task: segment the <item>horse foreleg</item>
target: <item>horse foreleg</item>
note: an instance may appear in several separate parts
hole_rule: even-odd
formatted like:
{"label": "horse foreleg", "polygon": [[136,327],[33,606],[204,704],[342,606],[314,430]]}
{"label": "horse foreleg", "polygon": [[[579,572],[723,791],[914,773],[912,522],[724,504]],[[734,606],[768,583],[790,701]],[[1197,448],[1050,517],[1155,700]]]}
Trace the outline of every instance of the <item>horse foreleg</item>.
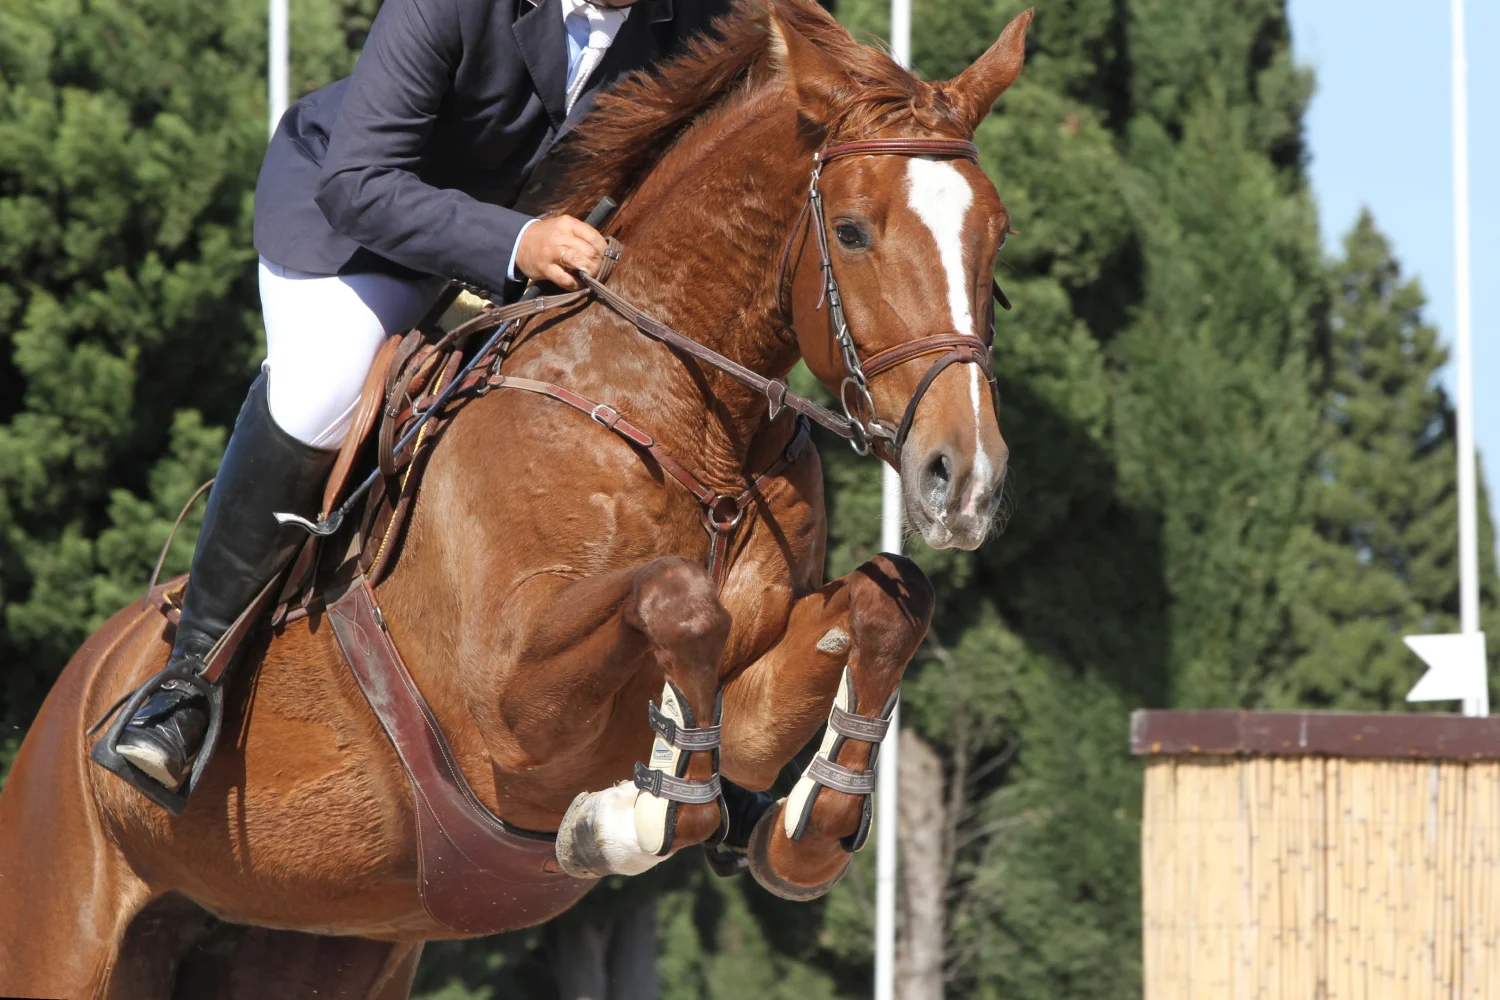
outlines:
{"label": "horse foreleg", "polygon": [[[639,669],[637,651],[653,659],[664,680],[660,706],[648,720],[657,733],[649,762],[638,764],[635,779],[602,791],[580,793],[559,825],[557,857],[564,870],[579,877],[640,873],[680,847],[707,839],[722,823],[722,800],[717,793],[718,751],[718,671],[731,621],[703,567],[681,558],[663,558],[585,585],[565,588],[550,601],[559,613],[547,617],[547,641],[555,645],[559,634],[570,633],[561,614],[589,624],[589,636],[550,665],[527,656],[529,669],[552,676],[552,684],[569,683],[594,691],[602,706],[624,680],[598,677],[598,661],[582,662],[573,652],[610,644],[615,662],[631,673]],[[592,599],[586,609],[577,602],[586,593]],[[601,622],[596,611],[609,610]]]}
{"label": "horse foreleg", "polygon": [[869,830],[876,750],[907,663],[926,634],[935,601],[931,585],[918,567],[906,558],[881,555],[795,604],[787,630],[778,644],[733,680],[725,691],[724,776],[750,789],[765,789],[826,718],[830,724],[816,756],[789,796],[759,819],[749,841],[749,862],[754,877],[771,892],[787,898],[808,899],[824,894],[843,874]]}

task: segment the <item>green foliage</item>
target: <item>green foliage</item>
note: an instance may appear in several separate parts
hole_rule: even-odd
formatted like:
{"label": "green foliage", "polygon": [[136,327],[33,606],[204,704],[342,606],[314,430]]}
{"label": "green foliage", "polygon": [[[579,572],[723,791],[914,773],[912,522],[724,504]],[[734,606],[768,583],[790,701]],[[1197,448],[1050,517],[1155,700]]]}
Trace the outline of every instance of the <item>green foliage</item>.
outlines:
{"label": "green foliage", "polygon": [[[225,433],[262,352],[251,229],[252,192],[265,142],[265,5],[251,0],[211,3],[200,0],[15,0],[0,10],[0,615],[0,659],[7,664],[8,682],[0,692],[0,726],[18,727],[31,717],[61,664],[91,630],[140,592],[181,504],[216,468]],[[311,89],[349,70],[377,3],[367,0],[338,4],[304,0],[293,5],[299,28],[292,78]],[[189,519],[167,562],[169,574],[185,569],[198,523]]]}
{"label": "green foliage", "polygon": [[[1012,458],[1003,533],[976,553],[914,551],[939,590],[940,611],[905,685],[905,723],[938,751],[964,805],[955,820],[948,983],[951,996],[1096,1000],[1139,996],[1138,768],[1127,752],[1127,713],[1143,706],[1395,707],[1422,667],[1398,642],[1402,633],[1451,629],[1456,612],[1452,409],[1433,380],[1445,357],[1421,315],[1422,298],[1368,218],[1348,236],[1342,260],[1323,262],[1302,167],[1301,116],[1312,81],[1292,63],[1282,0],[1066,0],[1038,7],[1027,71],[976,138],[1015,224],[997,271],[1016,305],[1000,319],[995,355]],[[261,347],[250,230],[253,183],[264,143],[264,8],[260,0],[12,0],[0,10],[0,615],[0,776],[54,675],[88,632],[139,593],[179,506],[212,470]],[[691,851],[646,878],[602,885],[569,920],[605,919],[658,893],[664,996],[849,998],[869,995],[873,850],[825,900],[803,907],[772,899],[746,881],[715,880]],[[550,997],[553,928],[429,947],[417,986],[426,998]],[[913,51],[928,78],[953,76],[988,46],[1024,0],[915,0]],[[879,467],[825,438],[831,521],[829,575],[850,571],[879,547]],[[294,91],[310,90],[349,69],[378,0],[294,0]],[[839,0],[840,18],[877,38],[889,28],[886,0]],[[1483,519],[1481,551],[1488,630],[1499,635],[1491,526]],[[168,558],[169,573],[185,566],[196,524],[190,519]]]}
{"label": "green foliage", "polygon": [[[116,3],[16,0],[0,19],[0,304],[0,420],[0,596],[5,618],[0,650],[13,678],[0,696],[0,723],[28,720],[56,670],[86,635],[139,591],[182,501],[213,472],[234,405],[257,353],[253,253],[248,244],[250,191],[264,141],[263,108],[245,52],[254,50],[264,18],[253,4]],[[192,538],[192,524],[168,566],[181,570]]]}
{"label": "green foliage", "polygon": [[[1345,709],[1400,709],[1413,677],[1413,657],[1397,639],[1404,634],[1457,631],[1456,505],[1452,409],[1435,379],[1448,354],[1420,313],[1425,297],[1416,281],[1403,279],[1388,244],[1366,212],[1345,239],[1343,259],[1333,263],[1331,308],[1320,360],[1323,438],[1309,486],[1310,516],[1299,558],[1309,586],[1292,619],[1299,654],[1271,688],[1274,704]],[[1480,547],[1485,630],[1496,635],[1494,551],[1486,519]]]}

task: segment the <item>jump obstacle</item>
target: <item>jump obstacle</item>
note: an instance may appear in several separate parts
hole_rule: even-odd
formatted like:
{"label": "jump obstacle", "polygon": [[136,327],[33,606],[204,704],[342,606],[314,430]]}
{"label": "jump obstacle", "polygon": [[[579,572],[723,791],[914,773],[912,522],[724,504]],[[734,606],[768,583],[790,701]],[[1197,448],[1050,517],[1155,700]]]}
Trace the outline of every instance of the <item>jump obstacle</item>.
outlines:
{"label": "jump obstacle", "polygon": [[1500,719],[1427,714],[1275,713],[1225,711],[1137,711],[1132,718],[1132,750],[1146,758],[1142,845],[1145,1000],[1489,1000],[1500,995]]}

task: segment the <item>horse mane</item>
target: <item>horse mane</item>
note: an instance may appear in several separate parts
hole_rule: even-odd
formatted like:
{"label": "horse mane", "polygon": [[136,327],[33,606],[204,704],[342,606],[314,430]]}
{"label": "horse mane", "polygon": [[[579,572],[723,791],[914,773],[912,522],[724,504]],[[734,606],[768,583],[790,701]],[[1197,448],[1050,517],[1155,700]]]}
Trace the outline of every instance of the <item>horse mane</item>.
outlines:
{"label": "horse mane", "polygon": [[568,165],[558,190],[566,193],[553,210],[582,217],[605,195],[621,200],[636,188],[667,150],[715,112],[781,81],[773,63],[770,22],[772,13],[832,57],[847,74],[844,85],[831,95],[830,121],[820,123],[828,129],[830,143],[849,137],[869,137],[898,121],[914,119],[930,132],[968,137],[962,121],[941,92],[901,67],[886,52],[858,42],[813,0],[738,0],[735,9],[690,43],[679,54],[654,69],[633,73],[601,97],[568,142]]}

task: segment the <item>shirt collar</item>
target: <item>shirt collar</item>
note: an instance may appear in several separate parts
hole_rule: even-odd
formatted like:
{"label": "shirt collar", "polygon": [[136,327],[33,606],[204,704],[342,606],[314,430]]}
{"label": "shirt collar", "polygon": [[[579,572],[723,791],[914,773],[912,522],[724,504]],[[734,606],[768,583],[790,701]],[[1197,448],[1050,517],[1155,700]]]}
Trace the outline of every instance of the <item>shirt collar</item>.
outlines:
{"label": "shirt collar", "polygon": [[[654,24],[673,20],[674,15],[673,0],[644,0],[636,6],[645,7],[649,15],[649,23]],[[543,0],[523,0],[530,7],[539,7]],[[565,7],[565,13],[571,13],[571,9]]]}

